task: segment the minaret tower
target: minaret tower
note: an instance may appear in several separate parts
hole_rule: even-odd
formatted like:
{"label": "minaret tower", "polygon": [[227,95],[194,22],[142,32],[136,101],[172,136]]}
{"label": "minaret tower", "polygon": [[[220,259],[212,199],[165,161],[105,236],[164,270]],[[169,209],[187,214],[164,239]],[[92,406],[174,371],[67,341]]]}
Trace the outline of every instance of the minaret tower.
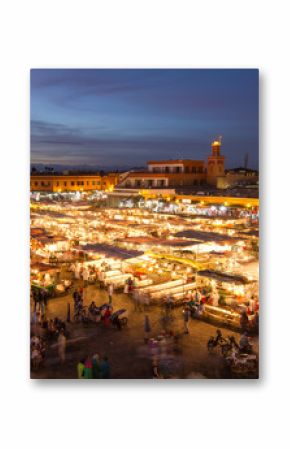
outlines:
{"label": "minaret tower", "polygon": [[207,183],[216,186],[217,182],[217,178],[220,176],[224,176],[225,172],[224,171],[224,156],[220,155],[221,141],[222,136],[219,136],[219,138],[213,141],[211,146],[212,148],[212,154],[208,156],[207,169]]}

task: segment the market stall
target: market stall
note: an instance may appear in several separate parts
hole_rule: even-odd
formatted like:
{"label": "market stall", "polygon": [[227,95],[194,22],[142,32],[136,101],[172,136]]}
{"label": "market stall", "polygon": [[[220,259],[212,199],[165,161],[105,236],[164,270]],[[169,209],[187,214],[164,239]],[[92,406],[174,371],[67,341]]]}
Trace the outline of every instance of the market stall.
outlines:
{"label": "market stall", "polygon": [[197,272],[197,286],[201,291],[205,291],[208,295],[208,302],[205,306],[205,316],[214,319],[219,322],[226,324],[230,323],[236,327],[239,327],[240,319],[242,313],[247,313],[249,321],[253,318],[255,313],[258,309],[257,282],[241,275],[208,270],[205,270]]}

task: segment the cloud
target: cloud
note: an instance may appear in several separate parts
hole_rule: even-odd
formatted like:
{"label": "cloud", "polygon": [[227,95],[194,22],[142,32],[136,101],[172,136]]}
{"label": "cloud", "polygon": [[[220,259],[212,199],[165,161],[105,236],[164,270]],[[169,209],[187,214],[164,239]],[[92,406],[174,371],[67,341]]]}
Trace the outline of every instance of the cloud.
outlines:
{"label": "cloud", "polygon": [[116,134],[111,136],[101,137],[87,135],[82,128],[73,128],[66,125],[54,123],[48,123],[40,121],[31,121],[31,155],[32,163],[38,163],[47,161],[47,158],[57,163],[61,161],[73,162],[77,164],[84,162],[100,163],[104,165],[118,164],[118,161],[123,162],[130,162],[135,165],[139,163],[146,163],[147,159],[157,155],[160,157],[190,157],[203,158],[202,144],[201,141],[186,137],[171,137],[166,134],[159,136],[138,135],[126,136],[125,138],[120,134]]}
{"label": "cloud", "polygon": [[207,70],[48,70],[36,69],[31,71],[31,152],[32,160],[50,160],[55,163],[68,160],[73,164],[97,162],[103,165],[116,164],[125,162],[135,165],[144,164],[148,158],[172,158],[179,157],[204,159],[209,152],[211,139],[216,135],[225,135],[223,150],[229,161],[240,160],[245,151],[258,154],[258,101],[257,76],[253,77],[251,71]]}

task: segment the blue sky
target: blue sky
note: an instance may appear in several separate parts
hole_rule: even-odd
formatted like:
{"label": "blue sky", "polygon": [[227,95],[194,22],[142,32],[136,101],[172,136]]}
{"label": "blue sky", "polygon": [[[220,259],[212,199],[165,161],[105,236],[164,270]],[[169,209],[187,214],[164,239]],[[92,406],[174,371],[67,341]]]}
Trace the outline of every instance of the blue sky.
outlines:
{"label": "blue sky", "polygon": [[34,69],[31,72],[31,164],[89,165],[102,168],[124,168],[145,165],[149,159],[180,158],[205,159],[210,151],[210,143],[216,136],[223,135],[222,151],[226,158],[226,167],[241,166],[246,152],[249,156],[249,167],[258,168],[258,70],[247,70],[145,69],[137,70],[117,69]]}

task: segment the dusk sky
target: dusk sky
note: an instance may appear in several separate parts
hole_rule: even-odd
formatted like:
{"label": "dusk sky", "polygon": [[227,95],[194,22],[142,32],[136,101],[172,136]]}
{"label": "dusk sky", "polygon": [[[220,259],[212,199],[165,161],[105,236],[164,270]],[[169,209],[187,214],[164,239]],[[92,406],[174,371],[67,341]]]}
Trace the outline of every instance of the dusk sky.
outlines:
{"label": "dusk sky", "polygon": [[226,168],[243,166],[245,154],[248,153],[249,167],[258,168],[258,70],[206,70],[184,69],[162,70],[92,69],[88,70],[74,69],[33,69],[31,73],[31,164],[43,164],[47,165],[60,164],[71,166],[90,165],[96,167],[112,169],[145,166],[149,159],[173,159],[180,158],[205,160],[210,151],[210,143],[216,136],[223,135],[222,152],[226,157]]}

